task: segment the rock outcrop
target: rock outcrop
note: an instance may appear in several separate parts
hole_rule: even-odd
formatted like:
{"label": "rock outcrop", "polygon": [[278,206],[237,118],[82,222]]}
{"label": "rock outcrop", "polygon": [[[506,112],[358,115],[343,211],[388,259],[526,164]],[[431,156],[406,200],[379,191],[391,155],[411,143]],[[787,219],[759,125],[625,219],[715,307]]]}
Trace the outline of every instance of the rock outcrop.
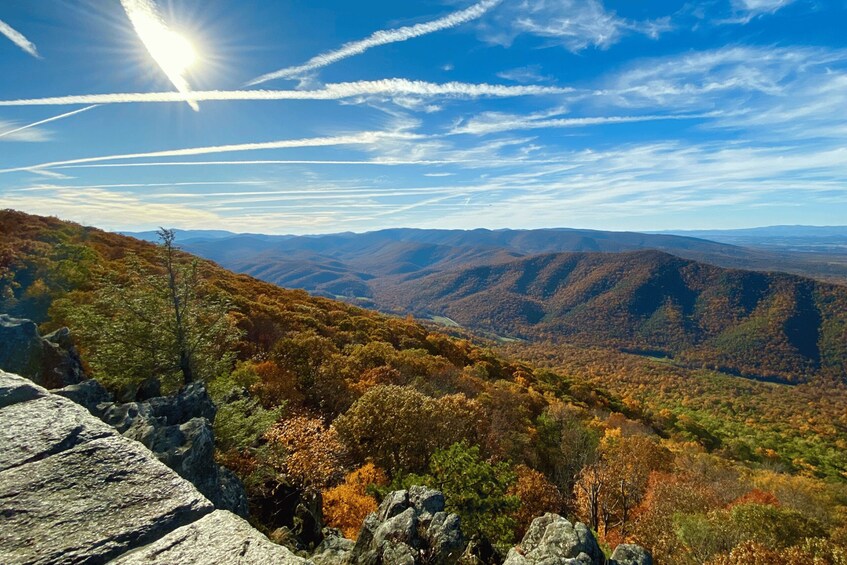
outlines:
{"label": "rock outcrop", "polygon": [[611,557],[610,565],[653,565],[653,559],[649,552],[640,546],[632,544],[620,544],[615,549]]}
{"label": "rock outcrop", "polygon": [[121,563],[279,563],[285,565],[310,563],[267,539],[230,512],[218,511],[194,486],[169,469],[140,444],[118,434],[116,430],[89,414],[83,407],[58,396],[24,378],[0,371],[0,483],[0,564],[36,564],[105,563],[116,558]]}
{"label": "rock outcrop", "polygon": [[605,557],[590,529],[582,523],[573,524],[559,515],[548,513],[533,521],[520,544],[509,551],[504,565],[532,565],[536,564],[555,565],[604,565]]}
{"label": "rock outcrop", "polygon": [[[592,532],[585,524],[578,522],[574,524],[557,514],[547,513],[533,521],[520,544],[510,550],[503,565],[606,565],[607,561]],[[629,544],[621,544],[616,549],[607,565],[652,565],[652,559],[649,553],[640,546]]]}
{"label": "rock outcrop", "polygon": [[155,397],[139,402],[118,403],[95,381],[90,380],[54,391],[80,404],[126,437],[140,442],[153,452],[157,458],[190,482],[219,509],[228,510],[243,517],[248,515],[247,500],[243,486],[235,475],[214,462],[214,436],[212,426],[216,413],[216,408],[202,383],[192,383],[175,395]]}
{"label": "rock outcrop", "polygon": [[85,376],[79,356],[73,344],[68,330],[64,328],[43,337],[39,334],[37,325],[29,320],[12,318],[4,314],[0,314],[0,369],[23,376],[46,388],[56,388],[81,382]]}
{"label": "rock outcrop", "polygon": [[343,537],[341,531],[331,528],[324,528],[323,533],[323,540],[319,546],[315,549],[314,554],[311,559],[315,565],[347,565],[356,542]]}
{"label": "rock outcrop", "polygon": [[445,502],[443,493],[424,487],[413,487],[409,490],[395,491],[386,496],[376,512],[366,518],[354,547],[347,558],[350,563],[375,565],[385,563],[412,565],[427,563],[456,564],[462,556],[466,543],[461,531],[459,516],[444,512]]}
{"label": "rock outcrop", "polygon": [[206,564],[267,564],[282,565],[309,564],[307,560],[293,555],[280,546],[271,542],[244,520],[228,512],[218,510],[193,523],[177,529],[153,543],[124,555],[109,563],[113,565],[149,565],[154,564],[165,565],[178,564],[183,565]]}

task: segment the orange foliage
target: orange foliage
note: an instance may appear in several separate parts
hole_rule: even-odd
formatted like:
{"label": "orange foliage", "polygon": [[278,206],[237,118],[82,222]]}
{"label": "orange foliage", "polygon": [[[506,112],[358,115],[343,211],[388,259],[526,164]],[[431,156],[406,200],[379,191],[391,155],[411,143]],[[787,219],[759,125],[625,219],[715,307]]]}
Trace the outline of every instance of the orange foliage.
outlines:
{"label": "orange foliage", "polygon": [[524,465],[518,465],[515,470],[517,478],[515,482],[509,489],[508,494],[519,498],[521,502],[520,506],[513,516],[516,523],[515,537],[521,539],[534,518],[542,515],[546,512],[560,513],[564,502],[563,498],[558,488],[545,478],[543,474]]}
{"label": "orange foliage", "polygon": [[259,396],[264,407],[272,407],[279,406],[287,402],[294,405],[302,404],[304,397],[298,389],[296,376],[290,371],[281,367],[273,361],[266,361],[252,365],[252,370],[259,376],[260,381],[251,387],[251,392]]}
{"label": "orange foliage", "polygon": [[730,508],[739,504],[752,503],[764,505],[780,506],[780,502],[774,494],[757,488],[754,488],[749,492],[731,502],[728,507]]}
{"label": "orange foliage", "polygon": [[389,482],[385,472],[372,464],[368,463],[362,467],[348,474],[343,483],[323,493],[323,513],[326,523],[330,526],[340,529],[346,538],[356,539],[361,525],[368,514],[377,510],[378,506],[374,497],[367,494],[368,487],[372,485],[383,486]]}
{"label": "orange foliage", "polygon": [[400,385],[403,381],[403,376],[399,371],[390,366],[384,365],[367,370],[363,373],[358,381],[352,384],[351,388],[360,394],[362,394],[371,388],[378,385]]}
{"label": "orange foliage", "polygon": [[284,448],[286,452],[284,463],[285,474],[296,485],[308,490],[323,490],[339,482],[343,476],[346,452],[333,427],[326,428],[321,419],[305,416],[297,416],[274,425],[266,434],[265,438],[270,442]]}

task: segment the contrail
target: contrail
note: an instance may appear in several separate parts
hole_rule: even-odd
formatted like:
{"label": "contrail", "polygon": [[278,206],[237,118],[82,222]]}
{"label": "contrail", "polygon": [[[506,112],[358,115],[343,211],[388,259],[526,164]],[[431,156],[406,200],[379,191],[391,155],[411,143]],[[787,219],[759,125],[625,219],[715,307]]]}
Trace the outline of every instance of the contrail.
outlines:
{"label": "contrail", "polygon": [[393,133],[381,131],[371,131],[350,135],[345,135],[330,137],[309,138],[258,143],[251,143],[201,147],[140,153],[112,155],[51,162],[24,167],[0,169],[0,173],[6,173],[48,168],[69,165],[128,159],[187,156],[232,152],[289,148],[360,144],[371,144],[384,139],[401,139],[408,140],[419,139],[421,135],[415,134]]}
{"label": "contrail", "polygon": [[184,76],[185,66],[178,63],[174,56],[185,53],[173,53],[175,49],[185,49],[186,40],[168,28],[160,14],[156,5],[152,0],[121,0],[121,4],[138,36],[151,56],[193,110],[199,111],[199,105],[189,96],[190,86]]}
{"label": "contrail", "polygon": [[195,91],[187,95],[177,92],[123,93],[66,96],[0,101],[0,106],[19,106],[135,103],[202,101],[290,100],[336,100],[368,95],[399,95],[444,96],[463,98],[492,97],[512,97],[562,94],[575,92],[574,88],[527,85],[502,85],[482,83],[475,84],[458,82],[438,83],[395,78],[373,81],[360,81],[328,84],[321,89],[309,90],[246,90],[224,91]]}
{"label": "contrail", "polygon": [[540,120],[507,118],[491,121],[472,120],[451,130],[450,134],[467,134],[480,135],[518,130],[566,128],[574,128],[598,125],[608,125],[634,123],[649,121],[684,120],[690,120],[714,117],[713,112],[703,114],[679,114],[657,115],[623,116],[605,116]]}
{"label": "contrail", "polygon": [[442,18],[412,26],[408,26],[390,30],[380,30],[365,39],[344,44],[339,49],[320,54],[300,66],[288,67],[256,78],[248,82],[245,86],[252,86],[279,78],[291,78],[313,70],[327,66],[343,59],[363,53],[370,48],[391,43],[400,42],[431,33],[455,27],[478,18],[503,0],[484,0],[464,10],[452,13]]}
{"label": "contrail", "polygon": [[24,51],[34,57],[40,59],[41,57],[37,50],[36,46],[22,34],[1,20],[0,21],[0,34],[5,36]]}
{"label": "contrail", "polygon": [[[433,165],[457,164],[479,162],[475,160],[460,159],[456,160],[396,160],[375,159],[371,160],[239,160],[213,161],[176,161],[154,162],[114,163],[83,164],[55,166],[51,168],[60,169],[115,168],[138,167],[175,167],[215,166],[270,165],[353,165],[386,166]],[[31,171],[42,173],[44,169],[37,169]],[[531,163],[534,161],[520,161]]]}
{"label": "contrail", "polygon": [[150,188],[180,186],[193,186],[222,185],[226,186],[239,185],[262,185],[268,183],[265,181],[199,181],[195,182],[148,183],[133,183],[113,184],[91,185],[80,185],[74,186],[49,184],[51,185],[42,185],[25,188],[11,189],[10,192],[32,192],[52,190],[57,188],[66,189],[90,189],[113,188]]}
{"label": "contrail", "polygon": [[40,125],[58,120],[93,109],[98,106],[96,104],[49,118],[26,125],[10,130],[4,132],[0,132],[0,138],[14,133]]}

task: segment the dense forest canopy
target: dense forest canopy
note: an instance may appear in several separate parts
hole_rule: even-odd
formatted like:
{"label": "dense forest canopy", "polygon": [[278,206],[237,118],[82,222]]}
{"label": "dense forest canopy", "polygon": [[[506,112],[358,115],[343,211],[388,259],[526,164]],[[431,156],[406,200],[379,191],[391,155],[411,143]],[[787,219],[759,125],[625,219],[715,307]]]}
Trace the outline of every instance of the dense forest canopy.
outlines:
{"label": "dense forest canopy", "polygon": [[[710,563],[773,562],[844,563],[847,528],[844,421],[835,401],[845,395],[838,381],[816,381],[817,388],[746,382],[721,373],[701,372],[603,350],[539,344],[529,348],[514,346],[511,359],[481,340],[451,337],[409,318],[391,317],[237,275],[186,254],[174,254],[175,281],[194,281],[191,295],[177,295],[198,305],[197,319],[225,320],[214,346],[225,364],[200,371],[220,408],[216,422],[218,460],[236,472],[247,485],[254,523],[269,533],[279,527],[275,506],[289,489],[322,494],[325,520],[351,536],[387,489],[421,483],[441,489],[466,530],[505,548],[518,541],[533,517],[552,510],[590,524],[607,547],[628,540],[647,546],[660,563]],[[126,325],[126,303],[135,304],[144,284],[169,279],[162,247],[52,219],[3,210],[0,219],[0,311],[37,320],[45,330],[64,325],[79,329],[79,346],[92,374],[123,395],[145,377],[158,376],[173,390],[182,384],[182,370],[137,362],[137,371],[121,371],[110,364],[102,336],[114,329],[146,336],[156,328]]]}

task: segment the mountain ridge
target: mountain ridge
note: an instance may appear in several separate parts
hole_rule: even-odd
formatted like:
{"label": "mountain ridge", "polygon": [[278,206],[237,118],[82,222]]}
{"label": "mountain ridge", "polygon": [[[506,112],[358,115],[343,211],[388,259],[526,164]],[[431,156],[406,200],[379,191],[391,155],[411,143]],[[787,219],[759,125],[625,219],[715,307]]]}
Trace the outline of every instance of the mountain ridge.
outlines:
{"label": "mountain ridge", "polygon": [[689,364],[705,364],[739,374],[791,382],[806,380],[803,376],[823,370],[844,379],[847,371],[839,343],[846,336],[847,288],[787,274],[724,269],[684,259],[660,251],[646,250],[618,254],[574,253],[536,255],[511,262],[454,270],[400,283],[382,283],[374,298],[383,307],[416,314],[446,316],[466,327],[529,340],[570,341],[585,345],[601,344],[621,349],[644,350],[671,356]]}

